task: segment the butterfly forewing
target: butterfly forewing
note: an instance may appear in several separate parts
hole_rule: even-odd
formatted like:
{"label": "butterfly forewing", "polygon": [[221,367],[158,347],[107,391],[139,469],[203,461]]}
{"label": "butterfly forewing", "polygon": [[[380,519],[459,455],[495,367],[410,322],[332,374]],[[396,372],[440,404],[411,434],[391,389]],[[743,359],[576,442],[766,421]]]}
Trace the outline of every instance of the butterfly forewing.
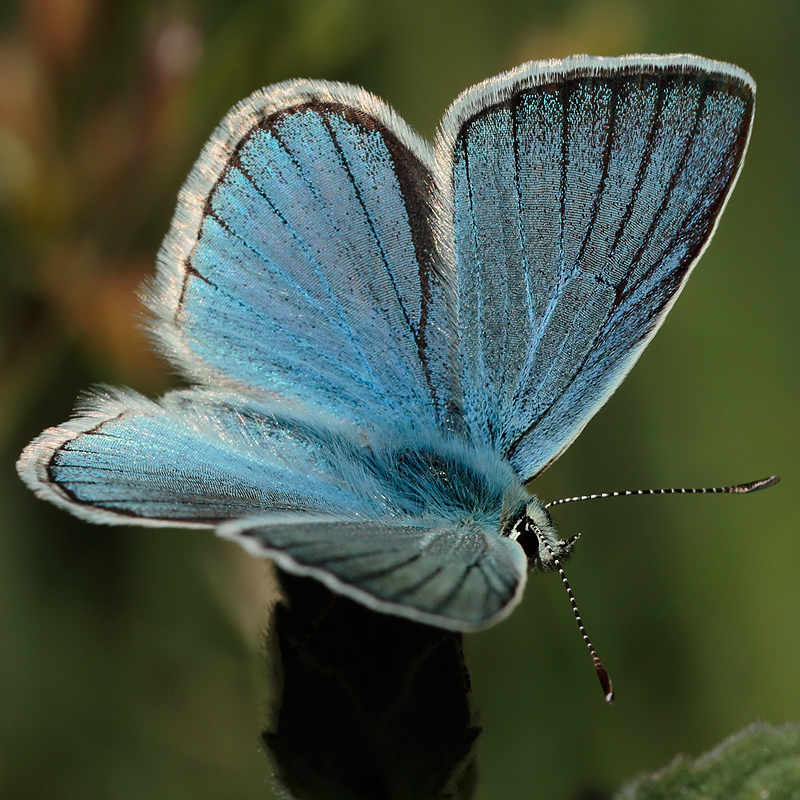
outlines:
{"label": "butterfly forewing", "polygon": [[188,180],[161,256],[158,278],[149,300],[158,318],[153,330],[165,353],[196,379],[211,386],[224,385],[257,397],[271,396],[326,415],[389,428],[401,420],[434,428],[443,418],[452,392],[447,386],[452,305],[444,288],[434,251],[429,209],[430,181],[428,148],[376,98],[352,87],[318,82],[297,82],[255,94],[223,122]]}
{"label": "butterfly forewing", "polygon": [[463,408],[472,436],[500,450],[525,481],[537,475],[567,447],[622,380],[662,321],[709,239],[744,158],[754,106],[754,86],[748,76],[736,68],[694,57],[603,59],[577,56],[564,62],[529,65],[472,89],[458,100],[445,119],[439,154],[440,165],[452,163],[450,175],[442,174],[443,191],[452,193],[452,218],[442,220],[443,239],[451,241],[458,274],[458,305]]}

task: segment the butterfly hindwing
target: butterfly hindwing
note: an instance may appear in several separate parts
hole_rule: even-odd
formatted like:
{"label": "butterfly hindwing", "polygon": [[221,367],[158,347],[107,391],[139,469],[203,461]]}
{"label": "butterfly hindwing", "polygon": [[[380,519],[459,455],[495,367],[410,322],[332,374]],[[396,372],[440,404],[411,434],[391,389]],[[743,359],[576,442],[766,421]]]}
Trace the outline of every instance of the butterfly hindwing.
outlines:
{"label": "butterfly hindwing", "polygon": [[386,105],[360,88],[324,82],[296,81],[261,90],[235,108],[219,126],[182,190],[172,228],[161,251],[157,279],[148,296],[155,318],[151,329],[165,354],[196,381],[261,398],[270,397],[327,415],[390,427],[402,419],[433,427],[443,419],[452,391],[448,388],[453,304],[435,254],[430,218],[431,150]]}
{"label": "butterfly hindwing", "polygon": [[91,522],[156,526],[215,527],[224,536],[298,574],[314,576],[326,585],[375,609],[457,631],[489,626],[508,614],[522,596],[528,562],[519,544],[498,535],[498,515],[489,513],[486,520],[456,511],[448,518],[432,515],[418,489],[432,479],[439,462],[409,461],[401,454],[396,465],[379,465],[347,427],[322,428],[310,417],[285,418],[279,408],[258,407],[226,394],[196,389],[172,392],[156,403],[132,392],[99,394],[85,401],[82,413],[66,424],[46,431],[26,448],[17,466],[24,480],[37,494]]}
{"label": "butterfly hindwing", "polygon": [[228,519],[272,511],[297,513],[382,514],[380,504],[369,499],[380,494],[355,463],[356,477],[347,473],[355,461],[354,446],[346,436],[297,418],[288,419],[220,393],[191,390],[169,393],[157,403],[131,392],[98,395],[85,402],[82,413],[60,427],[47,430],[26,448],[17,466],[22,477],[35,492],[89,521],[122,524],[190,526],[215,526]]}
{"label": "butterfly hindwing", "polygon": [[439,147],[439,178],[451,216],[441,220],[442,241],[451,248],[458,272],[458,306],[464,414],[473,437],[499,449],[525,481],[537,475],[568,446],[623,379],[654,334],[708,242],[742,164],[754,107],[754,84],[739,68],[691,56],[605,58],[578,57],[563,61],[532,63],[466,91],[446,115]]}
{"label": "butterfly hindwing", "polygon": [[299,525],[274,517],[267,519],[238,520],[222,525],[220,535],[238,542],[255,554],[270,557],[281,567],[297,574],[315,577],[332,589],[379,611],[401,615],[413,620],[455,630],[473,630],[494,624],[511,612],[521,598],[526,579],[527,561],[522,549],[514,542],[474,525],[454,526],[451,521],[403,523],[396,521],[357,521],[329,518],[311,519]]}

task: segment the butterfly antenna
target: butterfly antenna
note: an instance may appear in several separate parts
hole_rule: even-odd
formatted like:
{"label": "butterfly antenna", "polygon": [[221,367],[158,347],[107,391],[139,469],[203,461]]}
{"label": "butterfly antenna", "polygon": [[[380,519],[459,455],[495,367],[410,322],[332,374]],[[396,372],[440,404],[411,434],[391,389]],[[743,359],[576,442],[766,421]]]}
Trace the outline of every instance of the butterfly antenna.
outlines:
{"label": "butterfly antenna", "polygon": [[560,562],[554,551],[547,542],[540,538],[540,542],[548,551],[565,587],[580,633],[589,651],[607,703],[611,704],[614,700],[613,684],[596,651],[586,631],[581,618],[573,592]]}
{"label": "butterfly antenna", "polygon": [[550,502],[544,505],[545,510],[555,506],[580,501],[616,497],[640,495],[687,494],[712,494],[723,493],[746,494],[773,486],[781,480],[777,475],[747,483],[721,487],[699,488],[676,488],[621,491],[569,497]]}

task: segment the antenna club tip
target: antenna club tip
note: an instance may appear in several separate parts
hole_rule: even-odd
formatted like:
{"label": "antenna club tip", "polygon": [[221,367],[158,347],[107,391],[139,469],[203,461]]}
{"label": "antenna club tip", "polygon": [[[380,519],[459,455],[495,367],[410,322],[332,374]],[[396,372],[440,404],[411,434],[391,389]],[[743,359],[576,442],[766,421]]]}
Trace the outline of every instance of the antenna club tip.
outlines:
{"label": "antenna club tip", "polygon": [[595,663],[595,667],[597,675],[604,693],[605,700],[609,705],[613,703],[615,696],[612,682],[607,672],[601,663],[596,658]]}
{"label": "antenna club tip", "polygon": [[762,479],[746,484],[741,485],[733,490],[741,493],[749,493],[774,486],[775,485],[780,482],[780,476],[775,475]]}

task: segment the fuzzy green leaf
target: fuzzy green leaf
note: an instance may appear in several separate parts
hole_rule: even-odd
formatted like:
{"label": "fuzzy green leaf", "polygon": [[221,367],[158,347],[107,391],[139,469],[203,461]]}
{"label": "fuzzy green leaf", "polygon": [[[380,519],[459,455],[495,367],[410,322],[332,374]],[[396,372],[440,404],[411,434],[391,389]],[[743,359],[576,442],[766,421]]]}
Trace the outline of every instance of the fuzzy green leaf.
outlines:
{"label": "fuzzy green leaf", "polygon": [[666,768],[652,775],[640,777],[626,786],[615,796],[615,800],[715,800],[800,800],[800,725],[794,724],[773,727],[760,723],[755,723],[722,743],[710,752],[694,761],[680,755]]}

